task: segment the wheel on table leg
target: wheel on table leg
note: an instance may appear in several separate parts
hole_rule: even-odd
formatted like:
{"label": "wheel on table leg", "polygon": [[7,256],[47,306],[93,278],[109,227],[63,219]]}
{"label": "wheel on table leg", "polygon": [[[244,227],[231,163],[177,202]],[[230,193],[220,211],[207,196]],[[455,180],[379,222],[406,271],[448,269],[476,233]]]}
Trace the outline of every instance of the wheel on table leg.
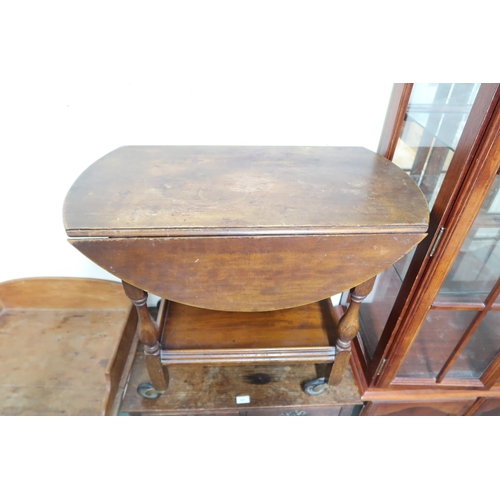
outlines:
{"label": "wheel on table leg", "polygon": [[327,390],[328,386],[325,376],[317,379],[309,381],[304,384],[303,389],[308,395],[313,396],[321,394]]}
{"label": "wheel on table leg", "polygon": [[149,399],[156,399],[160,397],[162,393],[155,390],[153,386],[150,382],[144,382],[146,383],[142,383],[138,386],[137,391],[142,397]]}

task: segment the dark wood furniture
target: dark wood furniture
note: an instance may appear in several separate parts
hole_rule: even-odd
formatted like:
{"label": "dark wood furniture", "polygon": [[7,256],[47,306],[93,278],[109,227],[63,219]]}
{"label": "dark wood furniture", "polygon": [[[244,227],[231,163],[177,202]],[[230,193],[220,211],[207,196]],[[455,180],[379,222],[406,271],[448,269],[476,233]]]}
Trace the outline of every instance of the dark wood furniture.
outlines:
{"label": "dark wood furniture", "polygon": [[133,341],[137,325],[136,311],[125,296],[119,283],[92,279],[68,278],[29,278],[0,283],[0,415],[116,415],[119,407],[119,387]]}
{"label": "dark wood furniture", "polygon": [[366,406],[363,415],[419,415],[423,414],[464,415],[487,414],[497,408],[500,394],[500,226],[500,84],[397,84],[395,88],[379,152],[399,165],[419,184],[431,207],[429,234],[412,253],[378,277],[371,297],[363,305],[360,313],[361,331],[353,346],[354,367]]}
{"label": "dark wood furniture", "polygon": [[[352,338],[358,333],[358,308],[373,286],[374,277],[410,251],[426,234],[429,210],[421,192],[408,176],[388,160],[363,148],[291,147],[178,147],[121,147],[90,166],[73,185],[66,198],[64,210],[65,227],[71,243],[86,256],[122,280],[126,294],[136,306],[140,320],[140,338],[145,347],[145,361],[156,396],[168,389],[168,364],[197,364],[328,363],[327,374],[307,387],[313,392],[341,382],[349,360]],[[350,306],[334,330],[331,325],[330,296],[352,288]],[[164,298],[158,325],[150,316],[147,307],[147,291]]]}

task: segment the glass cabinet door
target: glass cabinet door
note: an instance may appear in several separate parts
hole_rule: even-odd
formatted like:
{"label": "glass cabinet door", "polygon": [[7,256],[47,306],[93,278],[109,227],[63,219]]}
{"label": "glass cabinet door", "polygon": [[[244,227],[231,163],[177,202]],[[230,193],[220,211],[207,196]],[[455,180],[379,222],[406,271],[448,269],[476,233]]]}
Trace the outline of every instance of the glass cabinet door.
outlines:
{"label": "glass cabinet door", "polygon": [[[471,109],[480,87],[479,83],[465,84],[441,83],[423,83],[413,85],[401,133],[397,143],[392,161],[406,172],[417,184],[425,196],[431,209],[447,172]],[[378,276],[372,293],[365,300],[360,310],[360,336],[366,358],[372,358],[400,290],[414,252],[412,252]]]}
{"label": "glass cabinet door", "polygon": [[491,189],[483,204],[477,217],[424,321],[419,333],[398,373],[400,379],[417,377],[433,379],[438,383],[444,382],[462,384],[469,379],[480,379],[500,351],[500,176],[497,176]]}

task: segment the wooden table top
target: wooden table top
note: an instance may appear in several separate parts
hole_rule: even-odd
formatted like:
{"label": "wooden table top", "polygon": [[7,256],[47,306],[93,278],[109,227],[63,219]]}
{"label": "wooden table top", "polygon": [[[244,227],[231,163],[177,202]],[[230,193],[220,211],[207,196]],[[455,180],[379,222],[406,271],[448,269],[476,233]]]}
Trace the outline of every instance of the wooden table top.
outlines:
{"label": "wooden table top", "polygon": [[137,324],[136,314],[131,313],[131,305],[119,283],[101,280],[80,278],[27,278],[0,283],[0,415],[99,415],[116,413],[119,400],[115,399],[123,370],[134,336]]}
{"label": "wooden table top", "polygon": [[425,233],[428,222],[428,207],[423,195],[412,179],[392,162],[364,148],[345,147],[211,146],[125,146],[111,152],[91,165],[77,180],[68,193],[64,208],[65,227],[69,236],[171,236],[278,235],[368,233]]}

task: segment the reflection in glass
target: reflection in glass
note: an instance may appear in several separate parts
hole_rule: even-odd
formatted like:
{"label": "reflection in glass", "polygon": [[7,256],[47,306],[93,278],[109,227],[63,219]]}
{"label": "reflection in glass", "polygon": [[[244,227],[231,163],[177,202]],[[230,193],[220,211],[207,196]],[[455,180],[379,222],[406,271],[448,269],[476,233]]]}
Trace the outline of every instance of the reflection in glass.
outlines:
{"label": "reflection in glass", "polygon": [[482,303],[500,276],[500,176],[497,176],[496,180],[477,217],[445,281],[435,302],[473,302]]}
{"label": "reflection in glass", "polygon": [[437,84],[414,84],[411,95],[404,126],[393,160],[399,166],[409,174],[422,190],[431,208],[432,207],[462,133],[480,85],[476,83],[455,84],[449,83]]}
{"label": "reflection in glass", "polygon": [[[393,265],[377,277],[373,290],[365,299],[360,309],[360,332],[362,336],[363,345],[369,358],[372,358],[376,347],[388,318],[390,311],[399,291],[400,278],[394,266]],[[382,304],[389,304],[390,307],[383,307]]]}
{"label": "reflection in glass", "polygon": [[421,328],[417,337],[405,359],[397,377],[431,378],[435,378],[441,370],[443,366],[476,314],[476,311],[451,310],[431,310],[428,314],[424,323]]}
{"label": "reflection in glass", "polygon": [[489,311],[480,324],[474,335],[468,343],[461,354],[448,373],[446,378],[479,378],[500,351],[500,311]]}

